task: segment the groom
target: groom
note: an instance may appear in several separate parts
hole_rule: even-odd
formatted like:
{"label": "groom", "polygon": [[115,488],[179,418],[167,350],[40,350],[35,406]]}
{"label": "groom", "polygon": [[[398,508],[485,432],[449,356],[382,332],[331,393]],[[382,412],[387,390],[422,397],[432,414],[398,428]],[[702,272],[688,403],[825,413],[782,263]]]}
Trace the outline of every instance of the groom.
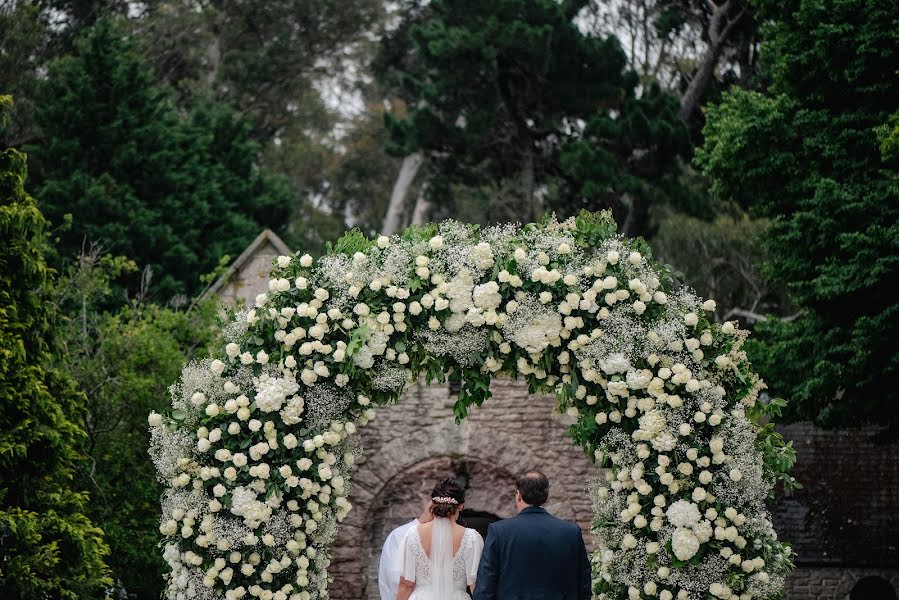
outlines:
{"label": "groom", "polygon": [[548,500],[549,482],[543,473],[533,470],[526,473],[516,481],[516,503],[520,514],[512,518],[492,523],[489,528],[477,576],[474,600],[588,600],[592,599],[591,584],[591,568],[580,528],[576,525],[553,517],[541,506]]}

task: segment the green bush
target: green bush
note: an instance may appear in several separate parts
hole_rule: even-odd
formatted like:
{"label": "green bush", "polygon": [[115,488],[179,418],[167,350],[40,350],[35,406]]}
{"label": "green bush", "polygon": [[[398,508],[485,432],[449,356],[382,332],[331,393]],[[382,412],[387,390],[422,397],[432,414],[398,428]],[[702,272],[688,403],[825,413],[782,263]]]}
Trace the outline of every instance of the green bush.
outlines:
{"label": "green bush", "polygon": [[[84,456],[78,451],[86,435],[81,427],[85,399],[69,377],[59,372],[48,351],[48,335],[57,318],[52,306],[45,304],[41,291],[50,283],[52,274],[45,261],[45,221],[33,198],[25,192],[26,164],[25,155],[11,148],[0,151],[0,362],[0,538],[0,598],[37,598],[78,600],[98,596],[111,583],[103,558],[109,553],[101,532],[85,514],[89,496],[71,485],[73,477]],[[0,120],[11,105],[11,98],[0,96]]]}

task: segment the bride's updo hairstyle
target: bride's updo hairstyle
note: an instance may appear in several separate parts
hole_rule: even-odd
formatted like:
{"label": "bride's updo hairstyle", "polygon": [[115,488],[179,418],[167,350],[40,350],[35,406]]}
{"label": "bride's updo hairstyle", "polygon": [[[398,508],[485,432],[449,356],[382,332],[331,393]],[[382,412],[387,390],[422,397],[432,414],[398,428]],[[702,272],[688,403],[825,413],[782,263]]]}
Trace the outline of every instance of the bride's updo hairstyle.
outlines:
{"label": "bride's updo hairstyle", "polygon": [[465,497],[465,489],[453,478],[447,478],[436,484],[433,489],[431,495],[432,506],[429,511],[436,517],[447,518],[455,514],[459,508],[464,503]]}

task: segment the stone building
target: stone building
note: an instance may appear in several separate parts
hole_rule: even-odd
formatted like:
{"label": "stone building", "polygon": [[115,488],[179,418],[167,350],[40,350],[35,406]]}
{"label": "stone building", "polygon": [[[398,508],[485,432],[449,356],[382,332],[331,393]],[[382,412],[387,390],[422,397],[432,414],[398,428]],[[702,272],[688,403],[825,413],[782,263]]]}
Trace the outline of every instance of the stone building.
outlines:
{"label": "stone building", "polygon": [[256,238],[229,267],[226,272],[208,287],[203,294],[205,298],[216,294],[223,299],[226,304],[232,307],[242,303],[252,305],[257,295],[268,291],[268,279],[273,266],[274,259],[281,255],[289,255],[293,253],[278,235],[266,228]]}
{"label": "stone building", "polygon": [[[523,470],[536,467],[545,471],[552,485],[547,508],[557,516],[579,523],[590,545],[589,528],[592,512],[586,489],[599,472],[566,435],[566,417],[553,416],[554,399],[529,395],[523,383],[500,379],[492,384],[493,397],[457,426],[453,419],[454,390],[449,386],[413,386],[398,405],[379,408],[375,420],[361,431],[365,453],[355,472],[350,498],[354,508],[342,526],[335,544],[331,596],[336,600],[377,600],[377,569],[381,545],[391,529],[419,515],[436,480],[454,474],[468,486],[465,516],[468,524],[483,531],[489,522],[514,515],[514,480]],[[793,442],[799,458],[793,474],[806,486],[791,496],[778,498],[772,510],[779,535],[795,545],[797,569],[787,583],[787,600],[895,600],[899,582],[899,444],[876,443],[872,431],[822,431],[805,422],[780,427],[785,437]],[[220,295],[230,306],[267,290],[267,279],[274,257],[291,252],[275,234],[265,230],[206,293]]]}

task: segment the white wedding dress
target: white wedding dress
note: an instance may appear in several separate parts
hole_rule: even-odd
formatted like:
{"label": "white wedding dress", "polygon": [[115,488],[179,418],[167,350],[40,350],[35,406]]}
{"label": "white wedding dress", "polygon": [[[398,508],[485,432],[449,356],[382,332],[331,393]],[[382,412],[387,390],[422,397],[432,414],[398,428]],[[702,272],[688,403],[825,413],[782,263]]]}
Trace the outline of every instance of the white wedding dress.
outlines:
{"label": "white wedding dress", "polygon": [[412,527],[403,540],[399,555],[402,561],[402,577],[416,584],[409,600],[470,600],[465,590],[469,586],[474,583],[484,543],[480,535],[474,529],[466,529],[457,553],[453,554],[453,522],[445,518],[435,518],[432,526],[431,557],[427,555],[421,541],[418,527]]}

